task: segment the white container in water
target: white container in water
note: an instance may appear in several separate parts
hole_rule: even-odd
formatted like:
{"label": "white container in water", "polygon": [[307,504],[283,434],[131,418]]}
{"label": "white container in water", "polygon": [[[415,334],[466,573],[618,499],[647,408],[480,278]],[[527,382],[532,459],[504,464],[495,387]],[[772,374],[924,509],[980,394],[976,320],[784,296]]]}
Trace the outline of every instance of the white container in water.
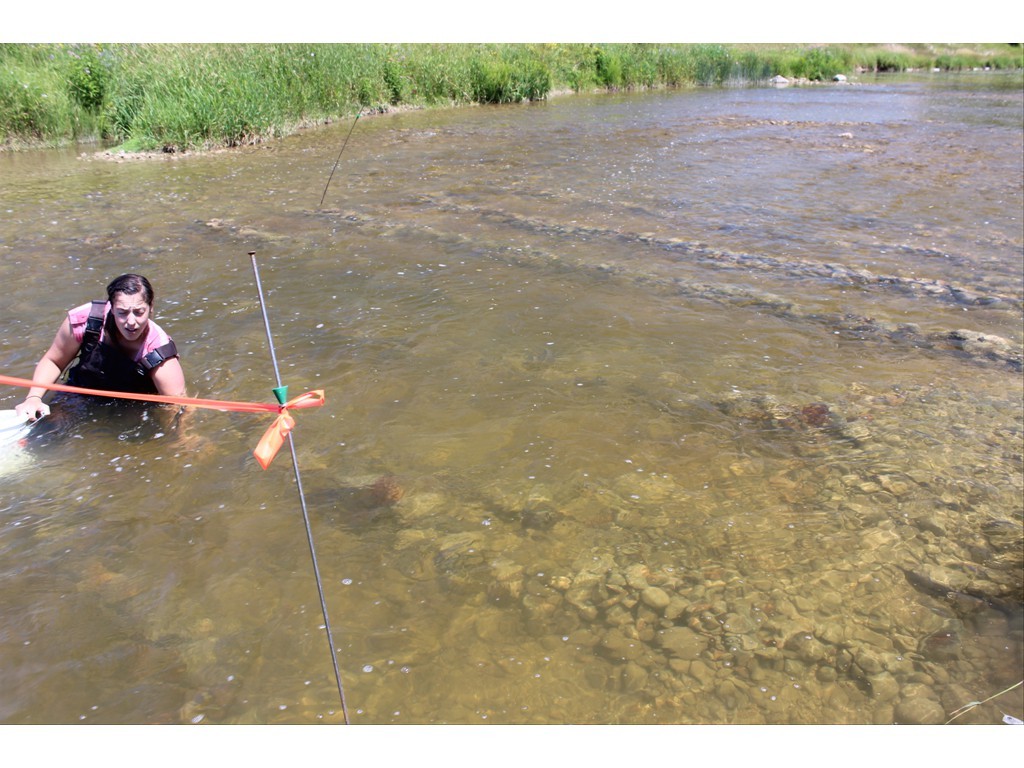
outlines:
{"label": "white container in water", "polygon": [[37,422],[28,422],[25,418],[20,416],[13,410],[1,410],[0,415],[0,477],[21,465],[27,457],[23,449],[24,440]]}

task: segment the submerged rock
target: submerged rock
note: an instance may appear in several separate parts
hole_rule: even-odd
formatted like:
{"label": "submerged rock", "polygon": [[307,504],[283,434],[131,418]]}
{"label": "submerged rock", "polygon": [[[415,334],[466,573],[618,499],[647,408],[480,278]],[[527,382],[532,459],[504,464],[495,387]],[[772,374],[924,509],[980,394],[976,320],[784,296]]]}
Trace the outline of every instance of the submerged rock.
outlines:
{"label": "submerged rock", "polygon": [[395,505],[405,496],[405,489],[395,476],[385,475],[368,482],[355,479],[311,491],[307,496],[316,507],[332,508],[349,516],[359,516],[363,513],[378,511]]}
{"label": "submerged rock", "polygon": [[1002,337],[967,329],[958,329],[947,333],[942,341],[953,348],[961,351],[974,358],[979,358],[1008,363],[1017,370],[1021,370],[1024,359],[1020,347]]}
{"label": "submerged rock", "polygon": [[898,724],[919,725],[935,725],[944,723],[946,719],[945,713],[940,703],[929,695],[928,689],[924,686],[907,686],[900,701],[895,707],[894,718]]}
{"label": "submerged rock", "polygon": [[685,627],[672,627],[659,631],[657,635],[659,644],[670,656],[685,660],[696,660],[708,647],[708,639]]}
{"label": "submerged rock", "polygon": [[504,598],[519,599],[523,593],[524,583],[524,570],[521,565],[507,558],[499,557],[491,563],[491,576],[493,580],[488,590],[488,594],[492,599],[499,600]]}
{"label": "submerged rock", "polygon": [[669,594],[660,588],[651,586],[641,591],[641,599],[643,603],[652,608],[659,611],[663,610],[670,604],[671,600]]}
{"label": "submerged rock", "polygon": [[836,435],[842,437],[851,437],[851,432],[859,431],[830,405],[824,402],[816,402],[793,404],[784,402],[772,394],[750,393],[735,390],[714,401],[715,405],[724,413],[732,417],[754,422],[759,422],[771,427],[778,427],[797,432],[831,431]]}

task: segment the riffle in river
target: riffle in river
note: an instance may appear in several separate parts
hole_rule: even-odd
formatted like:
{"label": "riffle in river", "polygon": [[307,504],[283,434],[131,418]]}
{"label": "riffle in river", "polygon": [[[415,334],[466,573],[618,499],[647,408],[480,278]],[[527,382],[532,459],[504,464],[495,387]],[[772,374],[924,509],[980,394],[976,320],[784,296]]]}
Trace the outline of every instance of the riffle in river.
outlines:
{"label": "riffle in river", "polygon": [[[544,103],[384,115],[360,120],[322,205],[320,197],[348,125],[335,125],[246,150],[134,162],[85,150],[0,154],[0,276],[6,289],[0,321],[0,372],[27,378],[67,309],[102,295],[107,281],[126,271],[146,273],[156,288],[155,318],[175,337],[194,396],[270,402],[274,380],[247,252],[257,252],[282,374],[292,393],[324,388],[326,406],[296,413],[295,439],[350,714],[354,723],[728,724],[996,723],[1022,714],[1022,530],[1023,100],[1019,73],[875,78],[809,87],[712,89],[559,97]],[[149,406],[67,403],[0,467],[0,661],[0,723],[337,723],[342,718],[288,455],[263,472],[250,454],[267,423],[261,416],[195,411],[184,435],[166,430]],[[12,408],[24,392],[5,390],[0,408]]]}

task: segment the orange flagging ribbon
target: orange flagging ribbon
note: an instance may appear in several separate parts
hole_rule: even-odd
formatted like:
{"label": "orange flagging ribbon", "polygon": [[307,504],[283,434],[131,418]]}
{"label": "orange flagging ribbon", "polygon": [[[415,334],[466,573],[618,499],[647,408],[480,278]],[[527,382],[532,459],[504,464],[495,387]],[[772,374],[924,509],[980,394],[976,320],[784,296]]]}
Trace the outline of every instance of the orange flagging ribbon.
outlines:
{"label": "orange flagging ribbon", "polygon": [[263,469],[267,469],[295,425],[295,421],[286,410],[290,408],[303,408],[324,405],[324,390],[315,390],[299,396],[278,407],[280,413],[262,437],[253,453],[256,459]]}
{"label": "orange flagging ribbon", "polygon": [[288,409],[322,406],[324,402],[324,390],[312,390],[281,405],[275,404],[217,400],[153,394],[140,394],[90,389],[54,383],[45,383],[0,375],[0,384],[29,388],[36,387],[57,391],[104,397],[136,400],[217,410],[254,413],[265,412],[277,412],[278,416],[262,437],[254,451],[254,456],[263,469],[267,469],[295,425],[294,419],[287,413]]}

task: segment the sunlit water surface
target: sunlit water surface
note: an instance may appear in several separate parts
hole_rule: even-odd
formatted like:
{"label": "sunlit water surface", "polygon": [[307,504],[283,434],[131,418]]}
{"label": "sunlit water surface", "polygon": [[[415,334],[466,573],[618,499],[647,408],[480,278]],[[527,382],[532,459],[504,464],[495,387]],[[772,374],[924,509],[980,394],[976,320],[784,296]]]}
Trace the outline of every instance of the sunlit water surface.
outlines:
{"label": "sunlit water surface", "polygon": [[[157,289],[156,317],[176,339],[195,396],[270,402],[274,377],[248,252],[256,251],[280,368],[292,395],[322,387],[326,406],[297,412],[295,441],[350,719],[356,723],[936,723],[1022,679],[1022,99],[1020,78],[985,74],[801,88],[712,90],[556,98],[544,104],[391,115],[360,119],[322,206],[317,205],[348,125],[336,125],[256,148],[205,156],[110,162],[68,151],[0,155],[0,373],[27,378],[67,308],[103,295],[105,283],[126,270],[148,274]],[[153,408],[66,403],[0,463],[0,721],[7,723],[338,723],[343,719],[288,451],[263,472],[250,454],[270,417],[195,410],[181,435]],[[993,724],[1023,708],[1019,688],[955,721]],[[0,408],[12,408],[24,391],[4,388]]]}

